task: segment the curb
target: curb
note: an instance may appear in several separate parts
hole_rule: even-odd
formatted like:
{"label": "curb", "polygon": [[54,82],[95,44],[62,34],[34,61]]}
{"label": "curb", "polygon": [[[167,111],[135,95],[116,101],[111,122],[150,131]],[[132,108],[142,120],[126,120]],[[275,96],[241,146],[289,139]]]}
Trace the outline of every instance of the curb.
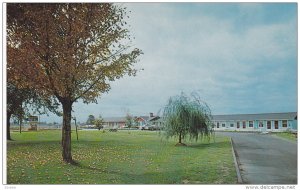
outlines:
{"label": "curb", "polygon": [[239,165],[237,161],[236,153],[234,149],[233,142],[232,138],[230,136],[230,139],[232,150],[233,157],[236,171],[237,176],[237,180],[239,184],[243,184],[243,182],[240,171]]}

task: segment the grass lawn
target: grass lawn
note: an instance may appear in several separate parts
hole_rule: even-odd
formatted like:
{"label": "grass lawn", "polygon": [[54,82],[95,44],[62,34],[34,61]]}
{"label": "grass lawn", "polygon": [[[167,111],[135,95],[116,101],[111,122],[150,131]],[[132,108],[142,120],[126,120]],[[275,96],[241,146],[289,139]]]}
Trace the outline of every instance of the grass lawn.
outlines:
{"label": "grass lawn", "polygon": [[297,141],[296,135],[292,133],[286,132],[281,132],[279,133],[275,133],[275,135],[289,140],[296,141]]}
{"label": "grass lawn", "polygon": [[24,132],[21,135],[17,132],[12,132],[12,138],[16,141],[9,141],[7,145],[7,182],[10,184],[180,184],[184,183],[195,184],[232,184],[236,183],[236,175],[232,155],[230,142],[229,138],[221,136],[216,136],[215,143],[187,142],[188,146],[174,146],[177,142],[173,139],[166,141],[157,132],[143,131],[131,131],[130,134],[126,131],[111,132],[93,131],[79,131],[79,141],[76,141],[75,132],[72,132],[72,151],[73,159],[79,162],[78,166],[62,163],[60,142],[61,136],[61,131],[57,130],[52,131]]}

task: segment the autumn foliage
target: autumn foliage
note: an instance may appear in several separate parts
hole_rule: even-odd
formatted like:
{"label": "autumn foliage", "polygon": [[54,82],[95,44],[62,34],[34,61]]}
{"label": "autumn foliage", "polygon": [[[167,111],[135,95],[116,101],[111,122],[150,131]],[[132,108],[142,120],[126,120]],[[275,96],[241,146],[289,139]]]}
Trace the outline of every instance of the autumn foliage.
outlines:
{"label": "autumn foliage", "polygon": [[71,113],[73,103],[80,99],[85,103],[96,102],[96,100],[102,93],[110,91],[110,82],[125,75],[135,75],[136,71],[132,65],[137,62],[138,57],[142,52],[138,49],[130,47],[131,42],[125,19],[127,9],[116,4],[106,3],[80,3],[59,3],[53,4],[45,3],[25,4],[9,3],[7,7],[7,59],[9,72],[9,76],[18,86],[23,87],[29,86],[35,88],[42,94],[49,97],[53,96],[61,103],[63,110],[63,129],[62,133],[63,159],[67,162],[72,162],[71,151]]}

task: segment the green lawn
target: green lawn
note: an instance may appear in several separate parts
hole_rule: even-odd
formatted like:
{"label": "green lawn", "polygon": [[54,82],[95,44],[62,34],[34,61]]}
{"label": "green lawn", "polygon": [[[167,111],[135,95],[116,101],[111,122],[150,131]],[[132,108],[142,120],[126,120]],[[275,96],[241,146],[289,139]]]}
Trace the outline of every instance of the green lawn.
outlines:
{"label": "green lawn", "polygon": [[61,150],[60,143],[61,131],[39,131],[37,132],[24,132],[20,134],[16,132],[12,132],[12,138],[16,141],[9,141],[7,145],[7,182],[10,184],[179,184],[186,183],[193,184],[197,183],[202,184],[232,184],[236,183],[236,175],[232,155],[230,141],[227,137],[216,136],[215,143],[188,142],[186,147],[174,146],[177,142],[171,139],[167,141],[163,139],[158,132],[142,131],[131,131],[130,134],[126,131],[111,132],[93,131],[79,131],[79,141],[76,141],[75,131],[72,134],[72,152],[73,158],[80,164],[76,166],[63,163],[61,157]]}
{"label": "green lawn", "polygon": [[296,141],[297,141],[297,135],[293,134],[294,133],[285,132],[281,132],[279,133],[275,133],[275,135],[289,140]]}

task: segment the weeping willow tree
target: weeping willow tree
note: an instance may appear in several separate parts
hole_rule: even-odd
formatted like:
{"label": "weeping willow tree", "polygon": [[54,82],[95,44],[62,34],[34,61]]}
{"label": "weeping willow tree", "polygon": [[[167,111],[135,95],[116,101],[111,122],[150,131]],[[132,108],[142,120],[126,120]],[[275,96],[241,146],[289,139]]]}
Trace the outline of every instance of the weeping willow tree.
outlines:
{"label": "weeping willow tree", "polygon": [[164,132],[167,138],[172,137],[178,137],[178,141],[177,145],[186,145],[182,141],[188,137],[192,140],[193,139],[197,141],[200,138],[207,137],[209,141],[213,133],[211,111],[209,107],[205,102],[201,100],[199,95],[197,93],[193,93],[189,96],[183,93],[182,94],[170,98],[168,102],[163,111],[163,122]]}

